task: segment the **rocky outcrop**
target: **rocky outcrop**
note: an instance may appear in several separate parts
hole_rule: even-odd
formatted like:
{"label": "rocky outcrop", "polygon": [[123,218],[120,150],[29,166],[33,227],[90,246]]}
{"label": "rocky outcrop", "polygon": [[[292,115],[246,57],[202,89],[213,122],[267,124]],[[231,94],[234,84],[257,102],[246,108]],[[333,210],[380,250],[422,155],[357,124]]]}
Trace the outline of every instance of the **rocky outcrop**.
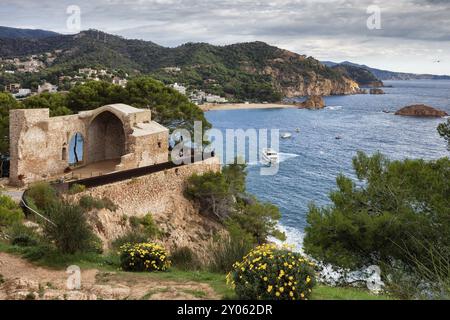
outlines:
{"label": "rocky outcrop", "polygon": [[374,88],[370,89],[370,94],[375,95],[385,94],[385,92],[381,89],[377,88]]}
{"label": "rocky outcrop", "polygon": [[420,105],[413,105],[405,107],[399,110],[394,114],[397,115],[408,116],[423,117],[441,117],[448,116],[448,115],[445,111],[439,110],[429,106],[422,104],[418,104]]}
{"label": "rocky outcrop", "polygon": [[360,92],[360,88],[356,82],[346,77],[341,77],[337,79],[332,79],[326,78],[313,72],[308,72],[306,75],[302,74],[284,72],[281,70],[270,67],[266,67],[264,74],[269,75],[273,78],[273,84],[276,89],[281,92],[284,96],[289,98],[301,96],[307,96],[316,95],[320,96],[356,94]]}
{"label": "rocky outcrop", "polygon": [[306,101],[302,102],[303,103],[298,104],[298,107],[302,109],[322,109],[325,107],[325,103],[322,97],[320,96],[309,96]]}

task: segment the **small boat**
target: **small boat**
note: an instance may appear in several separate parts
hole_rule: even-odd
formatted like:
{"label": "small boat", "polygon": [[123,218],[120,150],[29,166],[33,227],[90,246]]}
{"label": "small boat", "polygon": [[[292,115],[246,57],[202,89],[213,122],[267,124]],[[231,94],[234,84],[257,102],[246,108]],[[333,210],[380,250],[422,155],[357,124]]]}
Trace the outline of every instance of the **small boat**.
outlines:
{"label": "small boat", "polygon": [[283,133],[281,137],[281,138],[286,139],[290,138],[292,135],[291,133]]}
{"label": "small boat", "polygon": [[383,113],[391,113],[391,111],[385,109],[384,108]]}
{"label": "small boat", "polygon": [[295,131],[298,133],[300,132],[300,129],[298,128],[297,127]]}
{"label": "small boat", "polygon": [[335,138],[336,140],[340,140],[343,138],[340,136],[336,136]]}
{"label": "small boat", "polygon": [[270,148],[263,148],[262,151],[261,156],[261,160],[266,163],[268,164],[277,163],[278,161],[278,153],[274,150]]}

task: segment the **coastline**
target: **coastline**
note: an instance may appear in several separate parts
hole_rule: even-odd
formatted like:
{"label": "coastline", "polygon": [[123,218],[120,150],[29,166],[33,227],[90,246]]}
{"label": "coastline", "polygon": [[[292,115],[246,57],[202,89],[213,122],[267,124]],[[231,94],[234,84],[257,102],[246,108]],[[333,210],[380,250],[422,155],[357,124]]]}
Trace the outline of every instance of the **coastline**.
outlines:
{"label": "coastline", "polygon": [[228,103],[224,104],[206,104],[198,106],[205,112],[207,111],[222,110],[233,110],[256,109],[274,109],[293,108],[297,108],[299,107],[293,104],[273,103],[269,103],[265,104],[261,103],[248,103],[250,104],[242,103]]}

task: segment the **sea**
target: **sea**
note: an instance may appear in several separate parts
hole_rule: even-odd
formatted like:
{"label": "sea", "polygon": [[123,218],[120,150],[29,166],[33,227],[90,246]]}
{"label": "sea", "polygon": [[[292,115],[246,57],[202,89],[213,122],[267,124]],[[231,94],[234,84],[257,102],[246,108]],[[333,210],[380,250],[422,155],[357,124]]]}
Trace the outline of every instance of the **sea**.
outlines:
{"label": "sea", "polygon": [[413,104],[425,104],[446,111],[450,114],[450,81],[430,80],[412,80],[410,81],[385,81],[385,95],[353,95],[324,97],[327,107],[321,110],[279,109],[218,110],[206,112],[206,116],[215,128],[222,130],[225,134],[226,129],[279,129],[281,133],[288,132],[292,134],[291,139],[280,139],[279,149],[281,162],[278,173],[273,176],[260,175],[261,164],[252,162],[248,164],[247,190],[263,201],[270,202],[278,206],[282,214],[279,227],[286,233],[288,243],[301,250],[309,203],[313,203],[319,206],[330,205],[329,193],[336,188],[336,178],[340,173],[357,180],[352,167],[352,159],[359,150],[372,154],[378,151],[392,159],[436,159],[450,155],[445,142],[437,133],[437,126],[446,119],[407,117],[397,116],[393,113],[402,107]]}

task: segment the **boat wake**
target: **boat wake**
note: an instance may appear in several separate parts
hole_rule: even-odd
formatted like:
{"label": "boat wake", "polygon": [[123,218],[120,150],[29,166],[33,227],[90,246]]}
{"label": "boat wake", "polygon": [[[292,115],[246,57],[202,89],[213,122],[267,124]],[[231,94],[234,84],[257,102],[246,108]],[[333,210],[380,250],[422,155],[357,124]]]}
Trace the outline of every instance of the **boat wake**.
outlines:
{"label": "boat wake", "polygon": [[333,110],[331,111],[340,110],[344,107],[342,106],[328,106],[324,108],[329,110]]}
{"label": "boat wake", "polygon": [[[300,156],[299,154],[287,153],[278,152],[278,163],[281,163],[290,159],[295,158]],[[265,165],[265,163],[261,163],[261,159],[260,158],[258,162],[248,162],[247,165],[250,166],[256,166]]]}

